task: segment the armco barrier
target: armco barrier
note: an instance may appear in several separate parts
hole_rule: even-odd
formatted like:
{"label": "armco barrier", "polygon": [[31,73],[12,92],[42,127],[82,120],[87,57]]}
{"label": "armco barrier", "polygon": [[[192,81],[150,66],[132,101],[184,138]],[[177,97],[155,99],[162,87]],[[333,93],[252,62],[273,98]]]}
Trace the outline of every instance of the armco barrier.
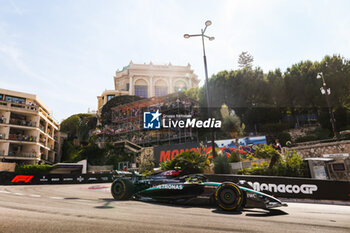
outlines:
{"label": "armco barrier", "polygon": [[[241,180],[248,182],[256,191],[260,191],[271,194],[276,197],[291,198],[299,198],[333,200],[350,201],[350,182],[346,181],[339,181],[323,180],[300,178],[279,177],[257,176],[229,175],[204,174],[209,180],[218,182],[231,181],[237,183]],[[91,174],[73,175],[51,174],[34,175],[9,172],[0,172],[0,185],[32,185],[55,184],[72,184],[95,183],[104,183],[111,182],[115,179],[113,174]]]}
{"label": "armco barrier", "polygon": [[92,183],[104,183],[113,181],[113,174],[83,174],[79,175],[61,174],[25,174],[9,172],[0,172],[0,185],[32,185],[55,184],[69,184]]}
{"label": "armco barrier", "polygon": [[231,181],[236,183],[243,180],[252,185],[255,190],[270,194],[277,197],[292,198],[301,198],[331,200],[335,200],[350,201],[350,182],[346,181],[338,181],[324,180],[301,178],[278,177],[260,176],[229,175],[219,175],[205,174],[209,179],[211,181],[222,182],[227,181]]}

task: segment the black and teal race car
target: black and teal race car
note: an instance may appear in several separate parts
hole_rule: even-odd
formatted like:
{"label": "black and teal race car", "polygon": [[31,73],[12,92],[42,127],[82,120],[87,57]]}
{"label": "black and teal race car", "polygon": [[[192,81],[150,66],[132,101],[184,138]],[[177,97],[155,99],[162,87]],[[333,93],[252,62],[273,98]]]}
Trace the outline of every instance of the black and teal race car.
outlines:
{"label": "black and teal race car", "polygon": [[246,182],[241,182],[237,184],[230,182],[225,182],[221,183],[215,182],[208,182],[207,178],[203,175],[198,174],[194,175],[181,175],[181,171],[175,170],[166,171],[150,177],[140,176],[139,174],[126,172],[123,174],[119,174],[112,184],[111,189],[111,193],[115,200],[126,200],[130,199],[137,200],[150,200],[175,203],[194,203],[198,200],[206,200],[210,204],[215,204],[221,209],[227,211],[233,211],[240,210],[244,208],[256,208],[269,209],[287,205],[274,197],[254,190]]}

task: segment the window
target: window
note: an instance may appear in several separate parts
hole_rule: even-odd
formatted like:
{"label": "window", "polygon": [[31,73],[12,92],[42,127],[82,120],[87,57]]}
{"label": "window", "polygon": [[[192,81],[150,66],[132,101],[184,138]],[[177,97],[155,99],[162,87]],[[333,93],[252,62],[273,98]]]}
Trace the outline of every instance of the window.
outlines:
{"label": "window", "polygon": [[5,96],[5,101],[16,103],[25,104],[25,100],[26,100],[25,98],[21,98],[12,96]]}
{"label": "window", "polygon": [[332,163],[333,171],[345,171],[345,164],[343,163],[334,163],[333,165]]}
{"label": "window", "polygon": [[135,85],[135,95],[143,98],[148,98],[148,87],[145,85]]}
{"label": "window", "polygon": [[167,87],[163,86],[155,86],[155,95],[156,97],[161,96],[167,95],[168,94]]}
{"label": "window", "polygon": [[3,96],[4,95],[0,94],[0,100],[3,100]]}
{"label": "window", "polygon": [[156,97],[161,96],[167,95],[168,93],[168,85],[164,79],[159,79],[157,80],[156,81],[154,87],[155,92],[154,93]]}
{"label": "window", "polygon": [[126,91],[129,91],[130,85],[128,82],[126,85]]}
{"label": "window", "polygon": [[116,96],[114,95],[107,95],[107,102]]}

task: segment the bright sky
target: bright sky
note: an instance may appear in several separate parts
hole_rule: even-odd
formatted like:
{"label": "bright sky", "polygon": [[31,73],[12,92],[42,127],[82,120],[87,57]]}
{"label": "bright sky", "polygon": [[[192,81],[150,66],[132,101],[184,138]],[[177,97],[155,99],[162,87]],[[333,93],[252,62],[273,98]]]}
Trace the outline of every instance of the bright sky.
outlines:
{"label": "bright sky", "polygon": [[284,71],[289,66],[302,60],[320,60],[326,55],[339,54],[349,59],[350,55],[350,1],[346,0],[216,0],[46,0],[0,0],[0,88],[8,89],[36,94],[52,111],[54,118],[59,121],[73,114],[87,112],[88,108],[97,109],[97,97],[106,89],[114,89],[113,77],[117,69],[127,65],[131,60],[135,63],[146,63],[184,65],[190,64],[200,79],[204,79],[203,57],[200,38],[183,39],[183,34],[188,33],[192,34],[199,33],[206,20],[210,19],[213,23],[207,30],[207,35],[217,38],[213,41],[206,41],[209,76],[223,70],[236,69],[238,56],[242,51],[247,51],[255,57],[254,66],[260,66],[266,72],[280,67]]}

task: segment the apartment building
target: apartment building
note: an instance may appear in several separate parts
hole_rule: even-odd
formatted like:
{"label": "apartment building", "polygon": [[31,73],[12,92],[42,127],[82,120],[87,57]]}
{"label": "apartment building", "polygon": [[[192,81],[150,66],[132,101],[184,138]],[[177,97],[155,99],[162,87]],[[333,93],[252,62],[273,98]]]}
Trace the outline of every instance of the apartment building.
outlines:
{"label": "apartment building", "polygon": [[105,90],[101,95],[97,97],[98,101],[98,115],[100,115],[102,108],[108,101],[116,96],[125,95],[135,95],[144,98],[158,97],[163,96],[194,87],[198,87],[199,81],[198,77],[191,68],[190,63],[186,66],[176,66],[171,64],[163,65],[156,65],[151,62],[148,64],[134,64],[132,61],[121,70],[118,69],[114,78],[114,90]]}
{"label": "apartment building", "polygon": [[59,125],[52,117],[48,108],[36,95],[9,90],[4,89],[0,89],[0,161],[9,162],[15,162],[18,164],[51,164],[58,161],[57,154],[58,149]]}

